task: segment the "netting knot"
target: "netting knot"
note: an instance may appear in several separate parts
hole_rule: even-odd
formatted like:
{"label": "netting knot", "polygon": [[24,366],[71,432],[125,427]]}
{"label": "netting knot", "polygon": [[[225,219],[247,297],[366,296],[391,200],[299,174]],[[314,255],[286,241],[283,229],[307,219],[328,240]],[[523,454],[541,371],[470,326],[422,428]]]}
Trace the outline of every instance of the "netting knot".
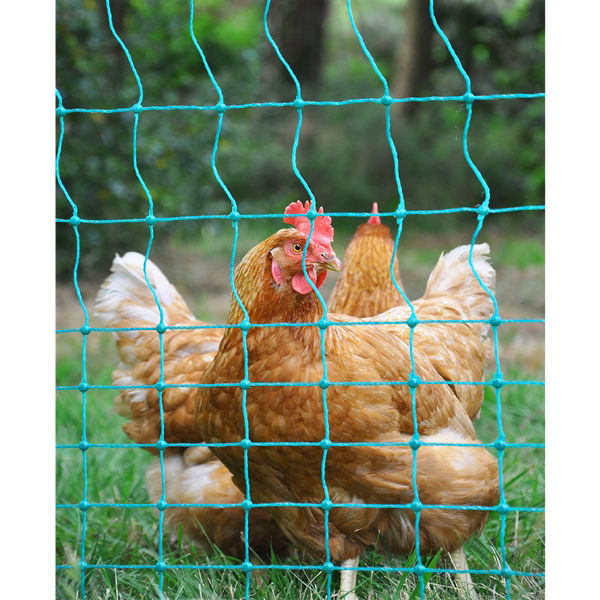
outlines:
{"label": "netting knot", "polygon": [[413,573],[418,576],[426,573],[426,569],[423,564],[418,564],[413,567]]}
{"label": "netting knot", "polygon": [[160,572],[162,572],[166,569],[166,565],[164,561],[158,561],[155,566],[155,569]]}
{"label": "netting knot", "polygon": [[79,391],[82,392],[87,392],[89,389],[89,385],[85,382],[81,382],[78,387]]}
{"label": "netting knot", "polygon": [[86,561],[82,560],[80,562],[79,560],[79,565],[80,569],[84,570],[88,567],[88,563]]}
{"label": "netting knot", "polygon": [[481,218],[486,217],[490,212],[490,210],[488,206],[484,205],[480,205],[477,209],[477,213],[480,219]]}
{"label": "netting knot", "polygon": [[242,509],[246,511],[250,510],[253,506],[253,504],[251,500],[246,499],[242,501],[241,505]]}
{"label": "netting knot", "polygon": [[325,330],[328,328],[329,324],[329,323],[326,319],[322,318],[318,321],[317,320],[317,325],[321,330]]}
{"label": "netting knot", "polygon": [[145,220],[148,225],[153,226],[156,222],[156,217],[153,216],[155,215],[150,214],[146,216]]}
{"label": "netting knot", "polygon": [[229,214],[228,217],[232,222],[236,222],[239,221],[240,217],[240,213],[236,210],[232,210]]}
{"label": "netting knot", "polygon": [[81,221],[81,220],[77,215],[73,215],[68,221],[69,225],[74,226],[74,227],[79,225]]}
{"label": "netting knot", "polygon": [[249,449],[252,445],[252,443],[250,439],[245,438],[240,441],[240,447],[243,449]]}
{"label": "netting knot", "polygon": [[64,107],[60,106],[56,108],[56,115],[60,117],[64,117],[67,113],[67,111]]}
{"label": "netting knot", "polygon": [[394,214],[396,219],[396,223],[400,224],[406,216],[406,210],[404,209],[397,209]]}
{"label": "netting knot", "polygon": [[311,207],[305,215],[310,221],[314,221],[314,220],[319,214],[311,204]]}
{"label": "netting knot", "polygon": [[331,440],[327,439],[324,439],[320,441],[319,444],[322,449],[327,449],[331,448],[332,444]]}
{"label": "netting knot", "polygon": [[414,314],[412,315],[411,315],[407,321],[407,325],[412,328],[416,326],[418,323],[419,322],[416,316]]}
{"label": "netting knot", "polygon": [[421,443],[419,439],[414,437],[412,437],[408,444],[409,446],[412,450],[416,450],[421,447]]}
{"label": "netting knot", "polygon": [[250,329],[250,323],[248,320],[244,320],[240,322],[239,327],[240,330],[246,332]]}
{"label": "netting knot", "polygon": [[335,569],[335,567],[333,563],[331,562],[325,562],[323,565],[322,570],[326,573],[332,573]]}
{"label": "netting knot", "polygon": [[510,508],[508,504],[504,502],[505,503],[499,503],[496,509],[496,511],[500,514],[506,514],[509,512],[509,508]]}
{"label": "netting knot", "polygon": [[154,386],[157,391],[161,392],[165,390],[166,388],[166,386],[164,382],[162,381],[158,381]]}
{"label": "netting knot", "polygon": [[85,441],[82,441],[77,445],[78,449],[84,452],[88,450],[89,448],[89,443]]}
{"label": "netting knot", "polygon": [[143,109],[142,105],[140,103],[136,103],[136,104],[132,106],[132,111],[137,114],[139,114]]}
{"label": "netting knot", "polygon": [[155,446],[159,451],[164,450],[169,446],[165,440],[158,440],[155,445]]}
{"label": "netting knot", "polygon": [[305,107],[306,103],[302,98],[296,98],[293,102],[292,104],[294,108],[301,109]]}
{"label": "netting knot", "polygon": [[156,331],[160,334],[162,334],[166,332],[167,328],[165,324],[161,322],[156,327]]}
{"label": "netting knot", "polygon": [[414,373],[409,376],[408,381],[408,383],[407,381],[409,387],[414,389],[415,388],[420,384],[420,380],[418,376]]}
{"label": "netting knot", "polygon": [[327,511],[331,510],[333,508],[333,504],[330,500],[326,499],[321,502],[321,506],[322,510]]}
{"label": "netting knot", "polygon": [[163,511],[166,510],[167,506],[167,503],[163,500],[161,500],[156,503],[156,507],[159,511]]}
{"label": "netting knot", "polygon": [[494,378],[491,383],[493,384],[491,385],[497,389],[498,389],[502,388],[505,384],[505,383],[502,378],[502,374],[498,372]]}
{"label": "netting knot", "polygon": [[248,390],[251,386],[250,383],[251,383],[248,379],[244,379],[240,381],[239,385],[240,389],[244,390]]}
{"label": "netting knot", "polygon": [[420,512],[423,508],[423,504],[419,501],[415,501],[408,507],[415,512]]}
{"label": "netting knot", "polygon": [[85,336],[89,335],[91,332],[91,328],[87,325],[83,325],[80,329],[81,334]]}
{"label": "netting knot", "polygon": [[253,570],[254,566],[253,565],[250,561],[246,561],[242,563],[241,568],[244,573],[247,573]]}
{"label": "netting knot", "polygon": [[463,100],[465,103],[466,104],[472,104],[475,99],[475,96],[470,92],[466,92],[463,96]]}
{"label": "netting knot", "polygon": [[330,388],[330,382],[326,379],[322,379],[319,383],[319,387],[322,389],[327,389],[329,386]]}
{"label": "netting knot", "polygon": [[215,106],[215,110],[217,113],[221,113],[225,112],[227,108],[225,104],[224,103],[220,101]]}
{"label": "netting knot", "polygon": [[502,321],[501,317],[497,314],[494,314],[489,320],[490,325],[494,327],[501,325]]}
{"label": "netting knot", "polygon": [[80,502],[78,506],[80,510],[84,512],[88,510],[90,508],[90,504],[88,501],[84,500]]}
{"label": "netting knot", "polygon": [[504,440],[499,438],[493,444],[495,449],[499,451],[503,451],[507,448],[507,444]]}
{"label": "netting knot", "polygon": [[385,95],[381,97],[380,102],[385,106],[389,106],[392,104],[393,100],[391,96],[389,95]]}

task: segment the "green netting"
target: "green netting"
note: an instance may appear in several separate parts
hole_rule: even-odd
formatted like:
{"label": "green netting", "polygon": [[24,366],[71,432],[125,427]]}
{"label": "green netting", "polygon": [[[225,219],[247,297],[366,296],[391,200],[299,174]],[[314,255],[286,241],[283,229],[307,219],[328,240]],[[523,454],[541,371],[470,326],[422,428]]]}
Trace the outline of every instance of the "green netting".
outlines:
{"label": "green netting", "polygon": [[[432,24],[445,45],[464,81],[465,91],[463,95],[395,98],[390,95],[388,83],[366,45],[353,17],[351,0],[347,0],[347,14],[361,49],[382,86],[382,96],[375,98],[354,98],[336,101],[308,101],[303,99],[300,83],[269,32],[268,18],[271,1],[266,0],[263,18],[265,36],[295,85],[297,97],[287,102],[263,102],[243,104],[227,104],[194,31],[194,0],[189,1],[189,34],[217,94],[217,103],[202,105],[172,106],[144,106],[143,86],[128,48],[114,28],[110,0],[105,0],[109,29],[125,55],[138,88],[138,100],[133,106],[109,109],[64,107],[61,95],[57,89],[59,132],[56,162],[57,181],[72,209],[72,217],[55,221],[72,226],[76,244],[73,283],[84,318],[84,324],[78,329],[59,329],[58,334],[78,333],[82,334],[81,357],[82,377],[79,385],[57,386],[57,390],[78,390],[81,394],[82,431],[80,443],[56,445],[58,449],[80,449],[82,459],[83,491],[81,502],[56,504],[58,509],[79,509],[82,523],[79,560],[76,565],[58,564],[57,569],[80,568],[80,596],[86,599],[86,573],[91,569],[149,569],[158,572],[158,591],[162,596],[165,569],[237,569],[246,573],[245,598],[250,598],[252,581],[250,575],[256,569],[297,569],[322,571],[327,577],[326,598],[331,599],[332,574],[341,567],[332,564],[329,547],[329,512],[333,507],[362,506],[412,509],[415,513],[416,564],[412,567],[357,566],[355,570],[412,573],[419,578],[419,598],[425,598],[425,575],[433,573],[460,573],[465,571],[427,567],[423,562],[419,545],[420,514],[423,508],[496,511],[500,517],[500,569],[469,569],[470,573],[504,577],[506,598],[511,598],[511,576],[543,577],[543,573],[511,570],[507,562],[505,538],[507,514],[511,512],[542,512],[544,508],[508,505],[504,491],[503,468],[504,452],[509,448],[543,448],[544,444],[507,442],[502,423],[502,389],[506,384],[542,386],[542,381],[505,380],[501,368],[498,349],[498,328],[506,323],[543,323],[543,319],[505,319],[501,317],[496,299],[477,274],[472,263],[473,248],[487,215],[495,213],[544,210],[540,205],[494,208],[490,206],[490,188],[469,154],[468,139],[474,104],[483,101],[540,99],[544,93],[525,93],[477,95],[472,92],[470,79],[451,43],[436,20],[434,0],[428,2]],[[475,444],[425,443],[419,438],[416,408],[416,389],[420,383],[440,384],[483,385],[471,382],[424,381],[416,375],[413,352],[413,330],[421,323],[485,322],[457,320],[419,320],[408,298],[398,284],[391,263],[390,272],[396,288],[411,308],[411,318],[399,322],[381,321],[333,323],[328,320],[326,302],[307,275],[305,262],[307,243],[303,255],[303,272],[322,305],[325,314],[319,322],[252,324],[235,287],[233,278],[240,219],[282,219],[284,214],[240,214],[235,199],[220,175],[217,164],[220,137],[225,115],[228,111],[248,108],[287,107],[297,112],[297,122],[291,153],[291,168],[311,200],[309,241],[312,235],[316,216],[316,198],[298,168],[296,158],[302,125],[303,109],[308,106],[339,106],[368,103],[380,104],[385,112],[385,133],[392,157],[398,200],[395,211],[378,213],[383,217],[393,217],[398,225],[393,255],[395,259],[405,219],[408,215],[475,213],[477,224],[472,236],[469,263],[477,280],[490,296],[495,310],[488,322],[491,326],[495,360],[495,374],[482,384],[495,390],[498,436],[494,442]],[[160,352],[160,377],[156,385],[140,386],[98,385],[88,382],[86,365],[87,337],[91,332],[113,332],[127,329],[91,327],[78,282],[80,251],[80,224],[108,225],[129,222],[144,222],[148,225],[149,237],[144,264],[146,282],[156,301],[161,320],[155,328],[138,328],[158,332]],[[244,377],[242,381],[217,385],[241,388],[245,437],[240,443],[206,444],[178,444],[165,442],[162,394],[169,387],[217,387],[213,384],[165,384],[163,336],[168,329],[232,328],[241,329],[244,357]],[[225,219],[230,221],[234,232],[230,264],[230,286],[245,318],[238,325],[222,324],[191,327],[165,325],[159,299],[145,272],[154,239],[155,226],[162,221]],[[218,121],[211,158],[212,173],[232,205],[230,214],[156,217],[152,196],[137,165],[137,135],[140,115],[149,111],[215,111]],[[431,210],[410,210],[405,206],[396,147],[391,134],[391,104],[402,102],[455,102],[465,105],[466,115],[462,137],[462,148],[465,160],[482,187],[483,200],[479,206]],[[64,118],[72,113],[115,113],[133,112],[132,156],[134,173],[147,199],[148,209],[146,218],[87,219],[78,215],[78,207],[61,180],[60,163],[65,130]],[[412,451],[414,501],[409,504],[356,504],[333,503],[330,499],[327,482],[327,453],[332,446],[409,446]],[[329,439],[327,389],[332,385],[407,385],[411,389],[414,436],[408,444],[336,443]],[[497,507],[426,505],[420,502],[416,478],[416,467],[419,447],[428,446],[481,446],[495,449],[498,453],[500,497]],[[412,371],[407,381],[335,382],[328,380],[325,352],[325,335],[329,326],[360,326],[386,323],[407,324],[410,328],[409,342]],[[182,506],[240,506],[244,510],[245,556],[242,564],[168,564],[164,561],[163,544],[164,510]],[[238,446],[243,449],[246,498],[241,504],[169,504],[165,499],[164,453],[167,448],[183,446]],[[325,562],[317,565],[288,564],[253,564],[248,545],[249,512],[253,507],[300,506],[322,508],[325,519]],[[247,391],[251,387],[284,386],[315,386],[321,388],[325,428],[324,438],[320,442],[272,443],[251,441],[246,406]],[[320,381],[255,383],[249,380],[246,338],[251,327],[314,326],[319,327],[324,378]],[[322,449],[321,477],[324,501],[317,503],[299,503],[287,502],[253,503],[248,468],[248,450],[253,446],[279,446],[317,446]],[[158,392],[161,415],[161,433],[157,444],[95,444],[87,441],[87,393],[91,389],[155,388]],[[151,446],[158,450],[162,477],[162,495],[157,503],[96,503],[88,501],[88,474],[86,451],[91,448],[141,448]],[[86,561],[87,510],[106,506],[128,508],[158,508],[158,559],[155,564],[99,564]],[[365,212],[325,212],[337,218],[372,216]]]}

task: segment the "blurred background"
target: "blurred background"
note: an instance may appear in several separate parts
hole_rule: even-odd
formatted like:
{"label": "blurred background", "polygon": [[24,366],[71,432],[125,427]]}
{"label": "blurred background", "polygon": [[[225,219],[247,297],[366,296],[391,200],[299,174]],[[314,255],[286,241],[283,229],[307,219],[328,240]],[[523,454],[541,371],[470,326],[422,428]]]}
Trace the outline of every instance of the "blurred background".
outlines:
{"label": "blurred background", "polygon": [[[296,161],[303,176],[327,211],[368,211],[375,200],[383,212],[396,209],[398,197],[382,105],[365,103],[336,107],[306,107]],[[540,0],[443,0],[435,3],[436,16],[471,78],[474,94],[487,94],[544,91],[544,3]],[[305,99],[334,100],[382,96],[382,86],[357,43],[343,0],[279,0],[271,4],[268,17],[269,30],[300,81]],[[155,214],[160,217],[230,213],[230,204],[209,166],[217,123],[216,111],[152,111],[140,113],[137,144],[138,168],[153,198]],[[393,104],[392,132],[398,153],[401,180],[407,209],[442,209],[480,204],[483,190],[464,158],[461,139],[467,111],[461,102]],[[128,48],[144,87],[144,106],[212,105],[218,98],[189,35],[189,1],[111,0],[113,26]],[[67,114],[60,168],[62,180],[84,219],[144,218],[148,210],[147,199],[135,175],[132,158],[133,113]],[[356,24],[395,97],[461,95],[465,84],[431,21],[427,0],[354,0],[352,8]],[[217,158],[219,172],[243,212],[281,212],[288,203],[307,194],[291,170],[291,151],[297,120],[296,109],[260,107],[226,111]],[[264,2],[205,0],[195,4],[194,30],[228,104],[294,100],[295,87],[266,39],[263,26]],[[475,102],[469,138],[470,154],[491,188],[491,207],[544,204],[544,99],[506,99]],[[57,85],[66,108],[117,108],[136,104],[139,91],[124,53],[110,31],[104,0],[57,0]],[[233,231],[229,221],[213,219],[157,223],[151,256],[191,303],[199,318],[220,323],[226,318],[229,296],[229,266]],[[477,240],[490,243],[498,277],[498,300],[504,318],[543,318],[543,210],[488,215]],[[418,297],[439,253],[470,241],[477,224],[473,212],[437,215],[411,215],[405,219],[399,250],[401,273],[410,297]],[[150,231],[145,223],[84,224],[79,227],[81,248],[78,278],[88,307],[117,252],[146,251]],[[57,223],[58,326],[79,328],[83,318],[72,283],[76,239],[69,224]],[[521,369],[526,361],[537,372],[543,363],[542,327],[535,324],[502,327],[507,358],[513,345]],[[241,220],[237,259],[282,224],[277,219]],[[336,250],[340,256],[360,219],[336,218]],[[70,218],[72,211],[61,190],[57,190],[57,217]]]}
{"label": "blurred background", "polygon": [[[319,201],[330,211],[368,210],[375,199],[383,212],[395,209],[398,200],[390,150],[386,139],[384,109],[376,103],[345,106],[305,108],[297,164]],[[435,3],[436,16],[471,78],[474,94],[544,91],[544,3],[540,0],[447,0]],[[281,0],[272,3],[268,20],[270,32],[300,80],[305,100],[333,100],[382,96],[382,86],[363,54],[348,19],[345,2],[329,0]],[[144,112],[140,117],[137,146],[139,169],[151,193],[157,217],[229,213],[230,204],[211,172],[210,160],[217,121],[214,111]],[[145,105],[212,105],[218,99],[189,35],[189,3],[178,0],[111,0],[114,27],[128,47],[143,84]],[[463,104],[453,102],[394,104],[392,130],[399,156],[400,173],[407,209],[435,209],[478,205],[483,190],[464,160],[460,141],[466,114]],[[132,167],[132,113],[102,114],[71,114],[66,117],[61,176],[82,217],[98,219],[144,217],[148,203]],[[429,17],[428,3],[422,0],[356,0],[351,4],[358,28],[395,96],[462,95],[464,83]],[[241,212],[279,212],[291,201],[307,195],[292,172],[290,155],[297,115],[293,108],[264,108],[227,111],[216,163]],[[194,29],[228,104],[293,100],[296,90],[265,38],[262,22],[264,3],[247,0],[206,0],[196,3]],[[475,103],[469,145],[471,155],[492,189],[491,207],[543,204],[544,153],[543,100],[487,100]],[[116,108],[136,104],[138,90],[125,56],[109,29],[104,0],[57,0],[57,84],[66,108]],[[97,268],[106,271],[115,252],[146,247],[148,228],[143,225],[82,226],[81,278],[94,278]],[[157,247],[168,241],[194,241],[232,230],[228,222],[193,221],[157,227]],[[406,234],[475,227],[473,214],[406,219]],[[489,227],[539,232],[544,218],[539,211],[489,218]],[[57,225],[58,276],[68,277],[73,266],[74,236],[69,225]],[[57,194],[57,217],[71,217],[71,208],[60,190]],[[357,223],[338,218],[335,231],[352,231]]]}

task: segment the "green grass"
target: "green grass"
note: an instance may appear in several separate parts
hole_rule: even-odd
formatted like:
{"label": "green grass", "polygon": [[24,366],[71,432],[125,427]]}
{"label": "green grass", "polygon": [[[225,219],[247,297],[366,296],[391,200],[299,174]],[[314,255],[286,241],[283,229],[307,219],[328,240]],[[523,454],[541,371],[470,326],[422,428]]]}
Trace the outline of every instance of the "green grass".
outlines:
{"label": "green grass", "polygon": [[526,269],[532,267],[544,267],[545,261],[545,249],[543,237],[529,237],[525,239],[518,237],[513,237],[495,247],[494,261],[500,264],[513,266],[519,269]]}
{"label": "green grass", "polygon": [[[91,507],[87,512],[85,559],[88,563],[153,565],[158,559],[158,511],[151,508],[124,509]],[[141,449],[91,448],[86,453],[88,480],[87,500],[91,502],[143,503],[148,501],[144,485],[144,473],[151,456]],[[164,574],[164,598],[168,600],[196,598],[219,600],[244,598],[244,575],[236,570],[167,569]],[[507,440],[513,442],[544,442],[544,403],[542,387],[511,385],[502,389],[502,421]],[[544,500],[543,451],[538,449],[509,449],[505,451],[504,474],[506,500],[513,505],[541,507]],[[135,600],[158,597],[158,574],[152,569],[90,569],[85,577],[86,599]],[[505,543],[508,565],[516,571],[543,572],[544,558],[543,514],[510,512],[507,518]],[[251,598],[258,600],[326,598],[326,577],[318,571],[293,569],[263,571],[252,579]],[[57,573],[57,597],[69,600],[81,598],[79,562],[82,525],[80,510],[76,508],[57,509],[56,528],[57,564],[73,566]],[[119,443],[129,441],[121,430],[123,420],[113,412],[111,390],[92,390],[87,393],[86,406],[88,440],[97,443]],[[362,571],[358,577],[358,593],[361,600],[406,600],[418,598],[418,583],[413,575]],[[83,497],[82,452],[77,449],[57,449],[56,498],[58,503],[78,503]],[[482,533],[468,542],[466,548],[469,564],[472,569],[501,568],[499,515],[492,515]],[[82,400],[79,391],[61,391],[57,399],[57,444],[77,443],[81,440]],[[112,337],[106,334],[91,334],[87,359],[88,382],[107,385],[116,360]],[[179,565],[236,564],[217,552],[206,554],[165,532],[163,543],[165,563]],[[57,356],[57,384],[76,385],[81,379],[81,335],[61,335]],[[498,434],[495,392],[486,388],[485,401],[477,428],[482,441],[493,441]],[[543,579],[516,577],[511,581],[511,598],[527,600],[544,598]],[[426,598],[450,600],[460,598],[450,575],[443,574],[430,577],[427,583]],[[481,599],[506,598],[503,578],[474,575]],[[412,564],[411,559],[390,561],[372,552],[362,556],[361,566],[402,566]],[[505,376],[512,379],[527,379],[527,373],[507,366]],[[443,557],[437,556],[429,564],[442,568],[449,566]],[[336,590],[339,580],[334,573],[332,591]]]}

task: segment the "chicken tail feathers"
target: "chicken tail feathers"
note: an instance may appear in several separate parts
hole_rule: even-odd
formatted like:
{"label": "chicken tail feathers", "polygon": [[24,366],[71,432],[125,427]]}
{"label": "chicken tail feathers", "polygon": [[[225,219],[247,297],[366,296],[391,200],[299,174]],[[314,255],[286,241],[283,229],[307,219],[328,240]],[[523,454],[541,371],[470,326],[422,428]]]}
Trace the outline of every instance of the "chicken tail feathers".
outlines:
{"label": "chicken tail feathers", "polygon": [[155,293],[149,287],[144,274],[144,256],[135,252],[129,252],[122,256],[116,255],[111,268],[111,274],[102,284],[96,300],[95,313],[110,327],[153,327],[160,323],[161,317],[157,300],[163,312],[163,324],[168,325],[186,322],[194,318],[185,301],[156,265],[149,260],[146,264],[147,279]]}
{"label": "chicken tail feathers", "polygon": [[[471,245],[460,246],[447,253],[441,255],[428,280],[424,298],[432,298],[436,296],[449,294],[456,298],[460,298],[463,311],[463,318],[470,320],[490,319],[494,311],[494,304],[491,295],[495,294],[495,286],[496,272],[489,260],[490,247],[487,243],[473,245],[472,258],[472,269],[469,260]],[[481,333],[484,338],[489,330],[488,324],[483,324]],[[479,281],[474,272],[478,275]]]}
{"label": "chicken tail feathers", "polygon": [[[196,319],[181,296],[156,265],[146,260],[146,277],[144,273],[145,256],[129,251],[123,256],[116,255],[111,268],[111,273],[103,283],[96,298],[95,313],[108,328],[116,328],[117,348],[121,362],[113,372],[113,383],[122,389],[115,401],[116,412],[131,420],[123,426],[127,435],[137,443],[154,443],[161,433],[161,406],[157,389],[152,387],[162,378],[168,384],[195,382],[196,378],[211,361],[218,347],[222,331],[215,329],[197,331],[194,327],[207,325]],[[165,438],[179,440],[179,436],[187,436],[192,429],[193,413],[187,405],[191,389],[184,387],[172,387],[162,392],[162,408]],[[170,329],[163,333],[161,345],[156,327],[161,321],[159,303],[162,311],[162,323],[166,326],[183,325],[192,328]]]}

